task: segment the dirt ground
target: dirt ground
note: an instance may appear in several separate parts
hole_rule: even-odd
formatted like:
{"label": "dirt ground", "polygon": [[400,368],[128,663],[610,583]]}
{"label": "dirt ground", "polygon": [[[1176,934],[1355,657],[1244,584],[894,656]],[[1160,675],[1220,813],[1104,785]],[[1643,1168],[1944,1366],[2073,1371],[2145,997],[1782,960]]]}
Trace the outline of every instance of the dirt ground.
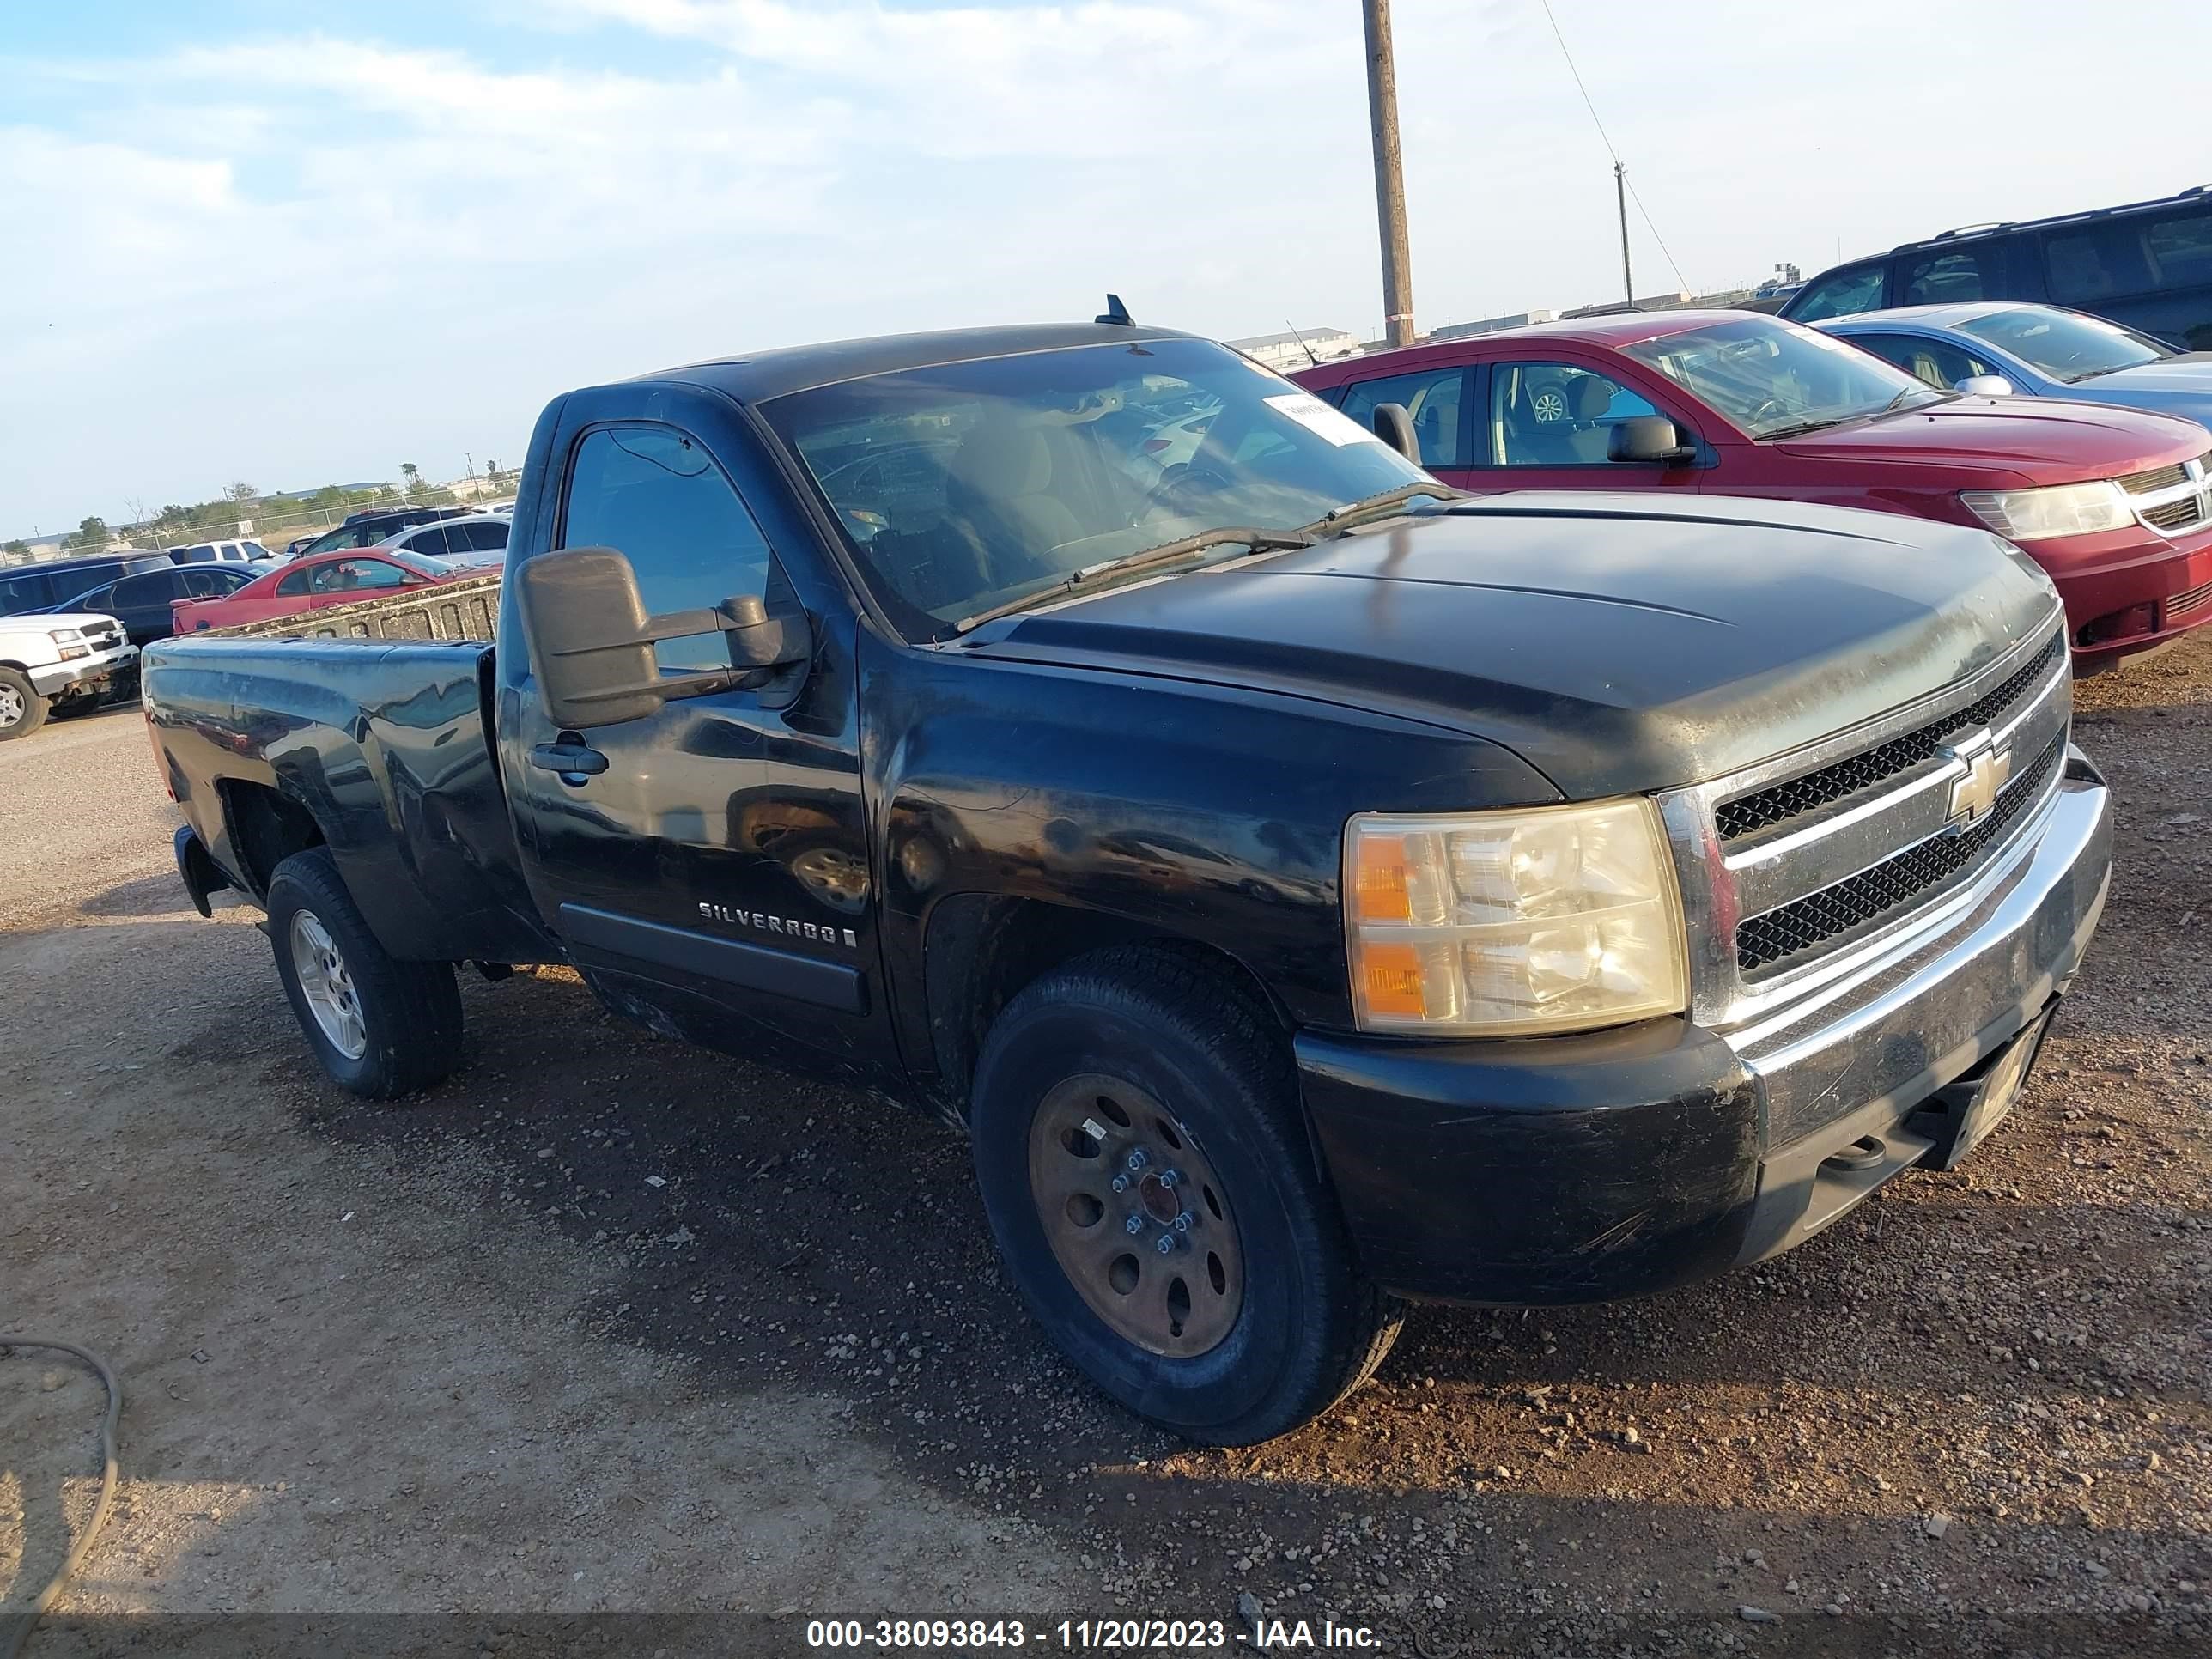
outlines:
{"label": "dirt ground", "polygon": [[[1055,1358],[998,1273],[959,1142],[871,1098],[661,1042],[615,1020],[562,974],[465,985],[473,1063],[422,1101],[376,1109],[323,1083],[294,1029],[249,908],[191,915],[167,864],[170,825],[134,713],[61,723],[1,750],[0,1334],[47,1332],[103,1350],[125,1376],[122,1501],[64,1609],[31,1652],[104,1651],[119,1614],[458,1615],[375,1629],[391,1651],[665,1650],[805,1651],[805,1621],[830,1616],[1024,1619],[1030,1634],[1085,1614],[1224,1620],[1233,1648],[1244,1612],[1365,1626],[1392,1650],[1424,1655],[2212,1651],[2212,639],[2081,689],[2077,738],[2108,769],[2118,798],[2120,866],[2101,933],[2019,1111],[1960,1173],[1911,1175],[1808,1246],[1761,1269],[1636,1304],[1534,1313],[1418,1310],[1378,1380],[1319,1425],[1255,1451],[1193,1453],[1120,1413]],[[22,1350],[0,1364],[0,1620],[28,1604],[92,1499],[100,1388],[65,1359]],[[133,1626],[139,1651],[272,1651],[318,1626],[266,1619]]]}

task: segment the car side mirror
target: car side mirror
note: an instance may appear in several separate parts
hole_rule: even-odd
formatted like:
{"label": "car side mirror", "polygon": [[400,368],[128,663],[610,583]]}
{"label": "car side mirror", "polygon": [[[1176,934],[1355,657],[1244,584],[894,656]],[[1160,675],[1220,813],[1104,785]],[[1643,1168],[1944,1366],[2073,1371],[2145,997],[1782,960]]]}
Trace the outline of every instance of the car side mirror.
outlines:
{"label": "car side mirror", "polygon": [[1384,402],[1374,407],[1370,418],[1372,429],[1382,441],[1416,465],[1421,465],[1418,441],[1409,411],[1403,404]]}
{"label": "car side mirror", "polygon": [[1607,459],[1613,463],[1673,465],[1694,459],[1696,450],[1686,443],[1674,422],[1663,416],[1646,416],[1626,417],[1610,427],[1607,441]]}
{"label": "car side mirror", "polygon": [[[811,657],[811,635],[804,611],[793,604],[770,607],[757,595],[732,596],[716,607],[653,616],[647,612],[630,561],[612,548],[577,548],[542,554],[520,566],[518,592],[520,612],[548,718],[565,730],[622,723],[651,715],[667,701],[757,686]],[[656,641],[720,632],[728,644],[731,668],[665,676],[653,650]]]}
{"label": "car side mirror", "polygon": [[2002,397],[2014,395],[2015,388],[2007,377],[1993,374],[1970,375],[1954,383],[1953,390],[1961,394],[1969,396]]}

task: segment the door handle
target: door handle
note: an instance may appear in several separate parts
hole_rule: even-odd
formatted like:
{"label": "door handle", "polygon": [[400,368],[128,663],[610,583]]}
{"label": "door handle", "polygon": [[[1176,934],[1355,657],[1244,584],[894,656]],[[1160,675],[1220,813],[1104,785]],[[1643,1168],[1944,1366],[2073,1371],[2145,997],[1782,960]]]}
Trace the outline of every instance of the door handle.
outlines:
{"label": "door handle", "polygon": [[561,741],[535,745],[529,753],[532,765],[562,775],[565,781],[580,781],[584,776],[603,774],[609,769],[606,756],[584,744],[574,733],[562,733]]}

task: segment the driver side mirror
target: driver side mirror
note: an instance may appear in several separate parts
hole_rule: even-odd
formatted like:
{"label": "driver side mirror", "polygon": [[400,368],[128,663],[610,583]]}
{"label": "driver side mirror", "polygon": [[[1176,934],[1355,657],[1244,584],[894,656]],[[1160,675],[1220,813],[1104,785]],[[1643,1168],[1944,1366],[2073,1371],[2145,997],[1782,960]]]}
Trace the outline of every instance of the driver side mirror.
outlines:
{"label": "driver side mirror", "polygon": [[1991,374],[1976,374],[1961,379],[1954,385],[1953,390],[1961,394],[1970,396],[2002,397],[2014,395],[2015,389],[2008,379],[2002,375]]}
{"label": "driver side mirror", "polygon": [[[808,661],[812,637],[803,610],[793,604],[770,608],[757,594],[732,597],[717,607],[653,616],[647,611],[634,568],[623,553],[605,547],[560,550],[528,560],[520,569],[519,608],[548,718],[565,730],[623,723],[653,714],[667,701],[762,685],[778,671]],[[730,669],[664,676],[653,647],[659,641],[720,632],[728,644]]]}
{"label": "driver side mirror", "polygon": [[1607,460],[1615,463],[1672,465],[1686,463],[1695,459],[1695,447],[1685,443],[1674,422],[1662,416],[1630,416],[1610,427],[1607,441]]}
{"label": "driver side mirror", "polygon": [[1372,429],[1382,441],[1416,465],[1421,465],[1419,445],[1409,411],[1402,404],[1383,403],[1375,406],[1370,417]]}

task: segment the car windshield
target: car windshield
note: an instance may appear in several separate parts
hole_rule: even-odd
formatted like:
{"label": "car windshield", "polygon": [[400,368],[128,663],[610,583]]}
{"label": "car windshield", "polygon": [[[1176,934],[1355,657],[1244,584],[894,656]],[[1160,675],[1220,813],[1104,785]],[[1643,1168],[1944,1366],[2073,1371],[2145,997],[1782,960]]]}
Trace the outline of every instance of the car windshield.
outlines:
{"label": "car windshield", "polygon": [[1427,479],[1427,474],[1321,400],[1225,348],[1200,340],[1143,339],[963,362],[870,377],[787,395],[762,406],[774,428],[800,459],[843,529],[877,597],[909,638],[945,639],[962,619],[1054,586],[1075,572],[1219,527],[1279,530],[1309,525],[1333,509]]}
{"label": "car windshield", "polygon": [[1668,375],[1753,439],[1782,436],[1929,403],[1947,395],[1845,342],[1795,325],[1755,315],[1648,340],[1625,347],[1626,354]]}
{"label": "car windshield", "polygon": [[1960,331],[2013,354],[2037,369],[2063,383],[2077,383],[2124,368],[2155,362],[2177,354],[2152,339],[2100,319],[2046,307],[2026,307],[1992,313],[1958,325]]}

